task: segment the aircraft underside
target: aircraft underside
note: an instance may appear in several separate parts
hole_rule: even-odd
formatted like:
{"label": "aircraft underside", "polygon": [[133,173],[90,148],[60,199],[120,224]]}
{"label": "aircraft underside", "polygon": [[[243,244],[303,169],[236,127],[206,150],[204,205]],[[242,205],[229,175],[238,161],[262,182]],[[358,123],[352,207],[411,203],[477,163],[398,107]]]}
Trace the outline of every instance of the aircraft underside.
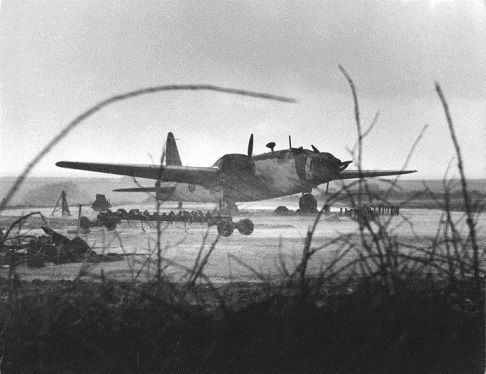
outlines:
{"label": "aircraft underside", "polygon": [[[209,188],[199,184],[173,183],[163,183],[158,190],[157,196],[159,200],[174,201],[212,203],[219,203],[223,195],[221,189],[215,188]],[[273,188],[261,182],[256,185],[253,183],[240,183],[227,189],[224,199],[234,202],[242,202],[255,201],[275,198],[302,192],[304,190],[300,184],[294,184],[286,186],[286,188]]]}

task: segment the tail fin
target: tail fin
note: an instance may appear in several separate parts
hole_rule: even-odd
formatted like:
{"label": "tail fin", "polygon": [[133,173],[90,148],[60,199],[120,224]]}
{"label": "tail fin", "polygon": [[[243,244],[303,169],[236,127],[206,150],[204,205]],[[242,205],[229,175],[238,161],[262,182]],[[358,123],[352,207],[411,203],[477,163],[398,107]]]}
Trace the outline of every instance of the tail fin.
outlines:
{"label": "tail fin", "polygon": [[174,136],[172,132],[169,132],[167,136],[166,147],[166,165],[168,165],[181,166],[182,164],[181,159],[179,154]]}

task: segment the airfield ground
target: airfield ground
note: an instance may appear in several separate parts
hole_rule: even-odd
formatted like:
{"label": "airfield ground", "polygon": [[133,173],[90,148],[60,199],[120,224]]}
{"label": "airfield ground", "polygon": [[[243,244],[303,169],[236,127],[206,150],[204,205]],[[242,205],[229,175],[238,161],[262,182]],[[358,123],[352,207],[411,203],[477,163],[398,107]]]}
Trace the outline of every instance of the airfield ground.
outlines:
{"label": "airfield ground", "polygon": [[[235,281],[256,281],[262,276],[275,279],[284,274],[282,259],[287,270],[293,271],[299,261],[307,231],[314,221],[314,215],[275,216],[272,212],[271,206],[260,203],[240,205],[241,218],[251,218],[256,226],[252,235],[244,236],[235,231],[231,237],[220,239],[210,257],[204,271],[212,282],[221,283]],[[118,280],[130,280],[136,275],[140,281],[154,277],[155,263],[146,259],[155,257],[157,231],[154,223],[150,225],[137,221],[123,222],[113,232],[101,227],[93,227],[89,233],[79,235],[99,253],[128,253],[124,261],[91,264],[87,270],[79,263],[56,265],[50,264],[42,268],[29,268],[23,265],[18,267],[18,272],[23,280],[44,279],[74,279],[82,268],[86,275],[99,276],[102,268],[105,276]],[[185,268],[191,269],[203,243],[206,252],[217,237],[216,227],[211,227],[205,241],[208,225],[193,223],[185,225],[179,221],[172,224],[163,221],[161,240],[164,258],[168,260],[165,274],[170,274],[175,280],[184,279]],[[401,215],[391,218],[390,230],[403,242],[427,244],[433,240],[442,217],[442,211],[422,209],[401,209]],[[313,246],[324,245],[340,235],[349,235],[348,241],[357,242],[357,223],[347,217],[337,217],[334,213],[331,217],[322,217],[313,237]],[[42,208],[41,211],[55,230],[71,238],[75,237],[76,223],[76,208],[72,208],[72,217],[50,217],[51,208]],[[309,272],[317,272],[338,254],[340,244],[331,244],[319,251],[310,264]],[[3,228],[17,216],[27,213],[26,209],[5,210],[0,217],[0,224]],[[477,225],[479,242],[484,244],[486,240],[486,217],[482,215]],[[28,225],[30,234],[39,235],[43,234],[39,227],[41,221],[37,218]],[[185,209],[208,210],[211,206],[187,205]],[[97,213],[85,208],[83,214],[92,219]],[[454,219],[459,221],[464,213],[452,212]],[[463,222],[457,226],[460,231],[467,232]],[[164,206],[163,211],[176,210],[173,206]],[[136,208],[153,210],[153,206],[148,205]],[[0,276],[5,276],[9,269],[1,269]],[[127,209],[133,206],[122,206]]]}

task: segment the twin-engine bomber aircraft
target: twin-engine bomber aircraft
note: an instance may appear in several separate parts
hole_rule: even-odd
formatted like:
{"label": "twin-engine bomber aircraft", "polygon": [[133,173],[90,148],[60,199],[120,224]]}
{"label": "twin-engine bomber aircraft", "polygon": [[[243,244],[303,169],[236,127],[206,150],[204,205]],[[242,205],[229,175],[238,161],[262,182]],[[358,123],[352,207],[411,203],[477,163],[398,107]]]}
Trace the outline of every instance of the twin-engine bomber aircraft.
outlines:
{"label": "twin-engine bomber aircraft", "polygon": [[299,203],[300,211],[315,211],[317,204],[315,197],[311,194],[313,188],[334,180],[407,174],[416,171],[395,170],[345,170],[352,161],[343,162],[329,153],[321,152],[312,144],[312,150],[292,147],[290,136],[288,149],[274,151],[274,141],[266,145],[272,151],[258,155],[253,155],[253,133],[250,137],[247,154],[225,154],[210,167],[200,167],[182,166],[174,135],[169,131],[166,146],[166,165],[149,165],[115,164],[60,161],[55,164],[60,167],[136,177],[157,180],[154,187],[127,188],[114,190],[120,192],[155,192],[158,199],[167,201],[200,202],[219,203],[220,207],[233,212],[236,208],[236,202],[254,201],[275,198],[298,193],[302,193]]}

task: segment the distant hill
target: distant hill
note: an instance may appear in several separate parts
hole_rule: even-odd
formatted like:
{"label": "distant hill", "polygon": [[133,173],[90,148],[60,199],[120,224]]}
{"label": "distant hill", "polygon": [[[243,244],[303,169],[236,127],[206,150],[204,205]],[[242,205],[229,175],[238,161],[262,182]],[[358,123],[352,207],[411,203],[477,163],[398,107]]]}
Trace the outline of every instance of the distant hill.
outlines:
{"label": "distant hill", "polygon": [[58,200],[63,190],[66,191],[67,199],[69,205],[81,204],[85,205],[91,203],[91,197],[87,192],[80,189],[77,184],[70,181],[66,182],[56,183],[50,183],[36,188],[26,193],[21,200],[20,205],[29,206],[34,206],[38,207],[43,206],[53,206]]}
{"label": "distant hill", "polygon": [[[424,184],[433,192],[438,193],[444,192],[443,181],[441,180],[399,180],[395,189],[397,191],[408,192],[425,190]],[[468,191],[476,191],[482,194],[486,194],[486,179],[467,179]],[[371,178],[366,181],[368,181],[368,185],[373,191],[386,190],[389,188],[390,184],[379,179],[373,179]],[[451,191],[457,191],[461,189],[460,180],[452,180]],[[339,187],[338,181],[330,182],[330,190],[337,190]],[[353,183],[353,180],[348,180],[347,183]],[[319,188],[324,190],[324,184]],[[387,180],[393,181],[393,179],[389,179]]]}
{"label": "distant hill", "polygon": [[[54,206],[63,188],[59,190],[59,186],[64,186],[67,193],[67,200],[70,205],[79,203],[85,204],[94,202],[96,194],[104,194],[113,204],[136,203],[143,201],[147,196],[144,194],[131,193],[131,194],[112,192],[114,188],[133,187],[133,179],[129,177],[119,178],[108,177],[100,178],[75,178],[45,177],[28,177],[20,187],[9,205],[23,205],[29,202],[37,201],[42,201],[42,206]],[[4,197],[15,182],[15,178],[11,177],[0,177],[0,198]],[[53,188],[57,191],[53,195],[42,192],[44,188]],[[143,181],[145,186],[153,186],[153,181]],[[72,189],[74,185],[78,190]]]}
{"label": "distant hill", "polygon": [[[41,206],[54,206],[63,189],[67,191],[67,200],[70,205],[79,204],[91,204],[95,199],[96,194],[104,194],[113,204],[118,205],[128,203],[140,203],[147,199],[147,195],[143,193],[119,193],[111,191],[117,188],[138,187],[131,177],[76,178],[44,177],[28,177],[12,200],[10,205],[28,205],[35,204]],[[398,184],[398,191],[405,192],[424,191],[424,182],[435,194],[443,191],[442,180],[400,180]],[[486,194],[486,179],[471,179],[467,181],[470,191],[476,191],[482,194]],[[14,177],[0,177],[0,198],[4,197],[15,181]],[[373,190],[385,190],[390,185],[385,182],[370,179],[369,183],[373,186]],[[150,180],[138,179],[140,185],[150,187],[154,185],[154,181]],[[337,182],[330,182],[330,192],[338,188]],[[456,181],[454,190],[460,190],[460,184]],[[319,189],[324,190],[324,184]]]}

